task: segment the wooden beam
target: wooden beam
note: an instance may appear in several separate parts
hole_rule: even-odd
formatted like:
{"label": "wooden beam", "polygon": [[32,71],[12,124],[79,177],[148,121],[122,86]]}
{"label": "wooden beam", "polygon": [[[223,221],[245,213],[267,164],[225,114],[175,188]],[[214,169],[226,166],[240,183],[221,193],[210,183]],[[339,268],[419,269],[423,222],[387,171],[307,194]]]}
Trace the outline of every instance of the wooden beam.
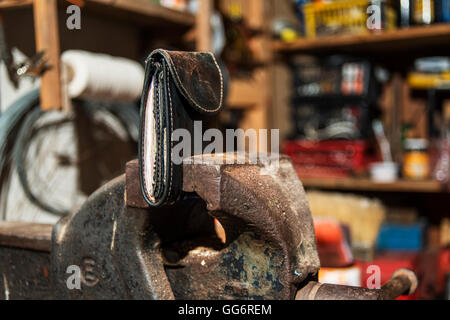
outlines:
{"label": "wooden beam", "polygon": [[251,108],[255,107],[259,103],[260,99],[261,91],[258,84],[255,80],[250,78],[251,79],[232,79],[229,83],[229,93],[227,101],[227,107],[240,109]]}
{"label": "wooden beam", "polygon": [[22,222],[2,222],[0,224],[0,246],[6,246],[16,248],[28,249],[42,251],[50,252],[51,248],[51,243],[52,225]]}
{"label": "wooden beam", "polygon": [[36,48],[37,52],[44,50],[47,63],[50,69],[44,73],[41,79],[41,106],[43,110],[52,110],[62,108],[62,103],[60,69],[60,49],[58,27],[57,0],[34,0],[34,16],[35,34]]}
{"label": "wooden beam", "polygon": [[196,19],[197,44],[197,51],[211,51],[212,47],[211,38],[212,38],[211,23],[211,17],[213,9],[213,0],[199,0],[199,6]]}

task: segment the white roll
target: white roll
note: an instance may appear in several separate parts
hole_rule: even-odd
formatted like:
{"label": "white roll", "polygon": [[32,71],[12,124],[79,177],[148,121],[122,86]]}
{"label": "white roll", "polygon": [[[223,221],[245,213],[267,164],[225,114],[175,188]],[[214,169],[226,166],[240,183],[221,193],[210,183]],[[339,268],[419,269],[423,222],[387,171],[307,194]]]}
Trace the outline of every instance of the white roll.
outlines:
{"label": "white roll", "polygon": [[133,101],[137,99],[141,96],[144,78],[144,69],[139,63],[125,58],[114,57],[109,55],[94,53],[78,50],[69,50],[62,53],[62,62],[68,73],[67,93],[70,98],[77,98],[81,97],[91,99],[106,101]]}

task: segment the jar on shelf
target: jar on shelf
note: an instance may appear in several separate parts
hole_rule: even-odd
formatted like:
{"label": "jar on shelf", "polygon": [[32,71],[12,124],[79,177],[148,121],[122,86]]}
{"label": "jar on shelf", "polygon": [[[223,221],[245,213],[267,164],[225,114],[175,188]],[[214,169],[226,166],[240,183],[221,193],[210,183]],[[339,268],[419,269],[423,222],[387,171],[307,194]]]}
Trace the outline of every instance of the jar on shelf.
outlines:
{"label": "jar on shelf", "polygon": [[412,17],[415,24],[419,24],[420,25],[425,24],[425,25],[433,23],[435,20],[434,4],[434,0],[413,0],[413,12]]}
{"label": "jar on shelf", "polygon": [[403,165],[403,174],[405,178],[416,180],[424,180],[429,178],[430,172],[430,160],[428,152],[428,140],[424,139],[406,139],[404,145],[405,149]]}

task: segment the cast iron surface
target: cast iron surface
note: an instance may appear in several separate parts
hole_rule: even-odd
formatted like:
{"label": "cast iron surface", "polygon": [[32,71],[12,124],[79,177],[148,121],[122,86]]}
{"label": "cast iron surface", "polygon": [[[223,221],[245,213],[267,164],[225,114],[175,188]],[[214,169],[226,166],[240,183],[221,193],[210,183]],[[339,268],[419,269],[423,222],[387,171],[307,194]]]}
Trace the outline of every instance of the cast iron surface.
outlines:
{"label": "cast iron surface", "polygon": [[[315,236],[306,196],[290,161],[286,158],[281,158],[278,171],[271,174],[260,174],[266,163],[250,164],[248,158],[245,164],[224,164],[227,157],[238,157],[234,154],[210,156],[194,156],[185,161],[183,167],[183,191],[194,192],[206,203],[206,210],[203,215],[217,218],[225,229],[227,241],[222,247],[217,247],[217,239],[212,245],[181,237],[170,242],[164,241],[164,245],[172,258],[170,263],[166,263],[166,272],[173,289],[176,298],[193,299],[293,299],[300,283],[308,279],[316,279],[319,265],[315,242]],[[149,208],[133,183],[127,183],[127,205],[143,208]],[[127,167],[127,181],[136,181],[136,162],[131,162]],[[171,226],[177,225],[177,216],[173,219],[166,217]],[[208,234],[201,234],[199,238],[205,239]],[[151,215],[158,211],[150,210]]]}
{"label": "cast iron surface", "polygon": [[[137,161],[127,165],[126,185],[130,187],[125,193],[128,205],[124,203],[125,177],[119,177],[92,195],[78,212],[59,222],[54,229],[53,238],[52,258],[57,296],[65,298],[80,298],[219,299],[293,299],[300,283],[306,279],[316,279],[319,266],[311,217],[304,192],[288,159],[281,159],[279,171],[275,174],[261,175],[260,170],[264,164],[226,165],[217,164],[213,157],[202,164],[184,163],[184,192],[197,192],[171,207],[161,208],[150,207],[143,199],[136,184],[139,179]],[[82,290],[68,290],[66,284],[66,268],[71,265],[81,266],[83,273]],[[222,243],[214,231],[214,216],[221,222],[226,231],[227,242]]]}
{"label": "cast iron surface", "polygon": [[[261,162],[229,165],[219,163],[217,157],[207,156],[202,159],[195,157],[188,158],[183,165],[184,180],[183,191],[189,195],[172,206],[159,208],[150,207],[140,194],[138,162],[134,161],[127,164],[126,174],[110,182],[93,194],[78,211],[58,222],[53,229],[51,251],[48,245],[49,227],[30,226],[31,233],[27,235],[25,225],[15,225],[17,233],[0,227],[0,298],[73,299],[295,299],[392,299],[404,293],[411,293],[417,286],[417,280],[413,272],[406,270],[397,271],[391,280],[378,290],[316,283],[319,265],[311,216],[305,194],[290,161],[284,157],[280,159],[279,170],[262,173],[261,169],[272,166],[272,162]],[[81,268],[81,290],[69,289],[66,282],[69,276],[67,268],[74,265]],[[219,239],[215,230],[215,217],[225,229],[226,240]],[[38,245],[30,243],[31,234],[40,241]],[[233,154],[222,157],[239,157]]]}
{"label": "cast iron surface", "polygon": [[29,249],[25,249],[13,247],[0,246],[0,300],[11,300],[34,299],[44,300],[53,298],[50,275],[50,258],[48,252]]}
{"label": "cast iron surface", "polygon": [[[162,258],[159,249],[159,241],[151,225],[147,211],[138,209],[127,209],[124,204],[124,192],[125,176],[123,175],[110,182],[92,195],[77,213],[59,221],[53,231],[53,245],[51,254],[56,296],[63,299],[173,299],[173,294],[163,269]],[[82,273],[82,290],[68,290],[66,283],[67,276],[66,271],[70,265],[80,266]]]}
{"label": "cast iron surface", "polygon": [[410,269],[398,269],[392,276],[390,281],[386,283],[379,289],[372,289],[340,285],[324,284],[312,281],[308,282],[304,287],[297,292],[296,299],[299,300],[391,300],[395,299],[401,295],[408,295],[414,293],[417,287],[418,283],[416,276]]}

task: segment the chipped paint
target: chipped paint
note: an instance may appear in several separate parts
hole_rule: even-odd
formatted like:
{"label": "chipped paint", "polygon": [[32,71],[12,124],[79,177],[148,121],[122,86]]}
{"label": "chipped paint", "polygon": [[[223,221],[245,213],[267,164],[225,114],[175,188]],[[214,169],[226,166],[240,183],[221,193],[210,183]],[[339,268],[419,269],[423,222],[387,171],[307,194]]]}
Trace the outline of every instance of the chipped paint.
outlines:
{"label": "chipped paint", "polygon": [[281,269],[284,259],[279,255],[283,254],[279,250],[267,246],[265,242],[258,241],[256,235],[252,233],[245,233],[238,238],[233,248],[228,252],[233,254],[224,258],[224,262],[228,267],[230,278],[249,284],[247,288],[248,292],[248,297],[252,299],[258,299],[262,297],[269,297],[275,293],[285,289],[280,280]]}
{"label": "chipped paint", "polygon": [[69,224],[62,224],[58,231],[56,242],[59,244],[61,244],[63,241],[66,233],[67,225]]}
{"label": "chipped paint", "polygon": [[10,290],[9,292],[8,282],[6,277],[4,273],[3,275],[4,290],[5,296],[5,300],[9,300]]}
{"label": "chipped paint", "polygon": [[114,250],[114,246],[115,238],[117,227],[117,220],[114,220],[112,236],[110,247],[111,252],[112,251]]}

